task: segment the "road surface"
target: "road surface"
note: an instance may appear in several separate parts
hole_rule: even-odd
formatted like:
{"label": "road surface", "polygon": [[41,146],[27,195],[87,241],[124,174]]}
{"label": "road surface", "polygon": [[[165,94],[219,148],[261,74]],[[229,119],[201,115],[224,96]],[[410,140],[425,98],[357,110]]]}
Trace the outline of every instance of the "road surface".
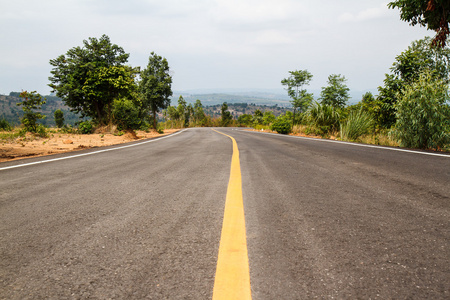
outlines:
{"label": "road surface", "polygon": [[[139,142],[130,147],[117,146],[105,149],[119,149],[58,160],[74,154],[28,159],[0,164],[0,299],[212,299],[216,268],[233,147],[230,138],[206,128],[187,130],[173,136],[146,143]],[[362,147],[357,145],[220,128],[219,131],[234,137],[239,149],[252,299],[390,299],[450,299],[450,157],[398,151],[387,148]],[[75,154],[89,154],[100,149],[90,149]],[[35,164],[50,159],[54,161]]]}

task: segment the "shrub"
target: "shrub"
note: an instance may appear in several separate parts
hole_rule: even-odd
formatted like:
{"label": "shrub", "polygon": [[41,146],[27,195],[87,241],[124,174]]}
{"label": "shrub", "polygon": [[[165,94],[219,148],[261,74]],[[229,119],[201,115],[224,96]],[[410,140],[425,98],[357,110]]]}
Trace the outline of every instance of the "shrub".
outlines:
{"label": "shrub", "polygon": [[78,127],[78,131],[83,134],[88,134],[92,133],[93,127],[92,122],[88,120],[89,121],[84,121],[80,123],[79,123]]}
{"label": "shrub", "polygon": [[308,123],[316,128],[319,134],[323,135],[335,130],[339,127],[340,115],[337,109],[330,105],[322,104],[316,102],[307,112]]}
{"label": "shrub", "polygon": [[0,130],[9,131],[13,130],[12,129],[12,127],[8,121],[4,119],[1,119],[0,122]]}
{"label": "shrub", "polygon": [[342,139],[354,141],[359,137],[370,132],[370,130],[373,126],[374,122],[369,113],[361,109],[358,111],[351,111],[348,118],[345,122],[341,124],[340,129],[340,134]]}
{"label": "shrub", "polygon": [[413,148],[432,149],[442,148],[450,143],[450,112],[448,86],[443,81],[434,79],[429,71],[421,74],[418,80],[407,86],[402,91],[402,95],[396,106],[396,122],[394,128],[391,133],[399,140],[401,146]]}
{"label": "shrub", "polygon": [[54,112],[54,117],[57,128],[62,128],[64,125],[64,112],[59,109]]}
{"label": "shrub", "polygon": [[285,116],[279,116],[272,124],[270,127],[270,129],[277,132],[278,133],[283,134],[287,134],[291,132],[292,130],[292,122]]}
{"label": "shrub", "polygon": [[118,127],[119,130],[126,130],[130,129],[135,130],[140,129],[142,123],[142,119],[140,117],[140,112],[139,107],[136,106],[132,100],[124,99],[118,99],[114,100],[113,107],[113,118],[115,123]]}

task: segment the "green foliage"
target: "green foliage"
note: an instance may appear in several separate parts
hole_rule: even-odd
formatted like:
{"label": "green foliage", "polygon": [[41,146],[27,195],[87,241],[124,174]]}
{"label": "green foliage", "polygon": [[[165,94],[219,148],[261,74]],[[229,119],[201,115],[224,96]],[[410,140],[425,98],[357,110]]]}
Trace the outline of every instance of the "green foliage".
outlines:
{"label": "green foliage", "polygon": [[54,117],[57,128],[62,128],[64,125],[64,112],[59,109],[54,112]]}
{"label": "green foliage", "polygon": [[194,121],[196,126],[205,126],[207,121],[206,119],[206,115],[203,109],[203,106],[200,100],[198,99],[197,99],[194,105],[193,109],[193,113]]}
{"label": "green foliage", "polygon": [[402,96],[396,107],[396,113],[397,119],[392,134],[399,139],[401,146],[406,147],[428,149],[436,149],[441,148],[450,143],[450,109],[449,102],[448,85],[441,80],[437,80],[428,72],[421,74],[418,80],[407,86],[402,90]]}
{"label": "green foliage", "polygon": [[352,111],[345,122],[341,123],[340,130],[340,135],[342,139],[346,140],[355,141],[361,136],[370,132],[373,127],[374,122],[370,114],[366,111],[361,108],[359,111]]}
{"label": "green foliage", "polygon": [[449,34],[450,10],[450,2],[446,0],[396,0],[398,1],[393,1],[388,4],[388,8],[399,8],[401,12],[400,16],[401,20],[409,22],[413,26],[418,24],[425,27],[430,30],[436,31],[437,35],[433,40],[433,45],[436,45],[440,47],[445,47],[447,38]]}
{"label": "green foliage", "polygon": [[225,101],[222,105],[221,110],[221,127],[225,127],[229,125],[232,120],[232,116],[230,112],[228,110],[228,106],[226,102]]}
{"label": "green foliage", "polygon": [[157,124],[156,113],[162,109],[166,109],[170,104],[170,98],[172,95],[171,83],[172,85],[172,77],[169,72],[169,66],[166,58],[159,56],[152,52],[149,58],[149,61],[146,69],[141,72],[141,80],[139,83],[139,91],[141,95],[143,103],[143,107],[149,108],[153,116],[153,125],[154,129],[157,129]]}
{"label": "green foliage", "polygon": [[253,122],[253,116],[249,114],[243,114],[238,117],[238,121],[239,125],[244,126],[251,126]]}
{"label": "green foliage", "polygon": [[88,120],[86,121],[82,121],[84,122],[79,123],[78,127],[78,131],[82,134],[88,134],[92,133],[93,127],[92,122]]}
{"label": "green foliage", "polygon": [[431,42],[430,38],[425,38],[421,40],[414,41],[406,50],[396,57],[395,61],[390,69],[392,74],[385,74],[384,86],[378,87],[379,93],[374,110],[374,116],[379,127],[390,128],[396,122],[395,105],[402,97],[403,89],[408,85],[418,80],[420,74],[426,71],[430,73],[433,78],[449,83],[450,63],[450,48],[437,48],[429,46]]}
{"label": "green foliage", "polygon": [[51,83],[49,85],[72,111],[81,113],[81,117],[89,116],[100,124],[104,124],[110,121],[113,100],[119,97],[125,97],[130,96],[135,89],[134,79],[138,70],[125,65],[128,59],[129,55],[124,52],[123,48],[111,43],[108,36],[104,35],[99,39],[93,38],[83,41],[85,47],[75,47],[69,50],[66,54],[49,61],[53,68],[51,72],[52,76],[49,79]]}
{"label": "green foliage", "polygon": [[345,77],[339,74],[333,74],[328,77],[328,86],[322,88],[321,95],[320,99],[323,104],[335,107],[343,108],[346,104],[349,98],[349,89],[345,83],[347,81]]}
{"label": "green foliage", "polygon": [[276,118],[273,112],[271,111],[266,111],[265,113],[264,111],[263,120],[263,124],[265,125],[269,125],[273,123],[276,119]]}
{"label": "green foliage", "polygon": [[292,98],[291,102],[294,108],[293,121],[295,124],[295,113],[297,109],[301,112],[304,112],[310,105],[313,100],[313,93],[307,93],[306,89],[301,89],[302,86],[309,84],[312,79],[313,75],[306,70],[297,70],[295,71],[288,71],[291,75],[287,78],[283,79],[281,82],[283,86],[287,86],[288,95]]}
{"label": "green foliage", "polygon": [[140,116],[140,110],[139,106],[135,104],[132,100],[122,98],[114,100],[113,107],[113,111],[112,111],[114,123],[117,124],[119,130],[129,130],[127,129],[135,130],[140,129],[142,123],[142,119]]}
{"label": "green foliage", "polygon": [[11,131],[12,129],[12,127],[8,121],[4,119],[1,119],[0,122],[0,130],[7,131]]}
{"label": "green foliage", "polygon": [[43,119],[46,117],[39,112],[33,111],[41,109],[42,105],[46,103],[45,98],[43,101],[40,93],[39,95],[36,91],[30,92],[25,91],[20,94],[20,97],[23,99],[22,102],[17,103],[18,106],[22,106],[22,110],[24,111],[24,115],[21,120],[21,121],[24,126],[25,130],[29,132],[33,132],[38,133],[38,127],[37,120]]}
{"label": "green foliage", "polygon": [[323,104],[315,102],[311,108],[307,111],[307,115],[308,123],[316,128],[318,133],[322,135],[338,129],[339,125],[340,118],[340,114],[336,108],[330,105]]}
{"label": "green foliage", "polygon": [[277,118],[276,119],[272,124],[270,127],[271,130],[281,134],[287,134],[291,132],[292,130],[292,124],[291,120],[287,117],[282,115]]}

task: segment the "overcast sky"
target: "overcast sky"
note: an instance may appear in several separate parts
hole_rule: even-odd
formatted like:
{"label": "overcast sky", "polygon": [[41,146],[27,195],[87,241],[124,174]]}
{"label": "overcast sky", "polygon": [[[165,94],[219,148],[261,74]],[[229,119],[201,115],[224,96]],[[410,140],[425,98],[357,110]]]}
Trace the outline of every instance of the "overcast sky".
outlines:
{"label": "overcast sky", "polygon": [[12,91],[35,90],[44,95],[49,94],[48,80],[51,68],[49,60],[67,52],[71,47],[82,46],[83,40],[107,34],[113,42],[130,54],[129,65],[145,68],[151,51],[167,58],[173,75],[173,91],[183,91],[205,89],[217,90],[226,89],[278,89],[283,93],[280,81],[289,75],[288,71],[306,69],[314,76],[308,89],[319,89],[325,85],[329,74],[343,74],[348,80],[347,84],[352,91],[362,91],[375,90],[382,82],[396,56],[406,49],[412,41],[435,34],[419,26],[412,27],[399,19],[399,11],[386,8],[387,1],[370,0],[205,0],[37,0],[0,0],[0,94],[8,94]]}

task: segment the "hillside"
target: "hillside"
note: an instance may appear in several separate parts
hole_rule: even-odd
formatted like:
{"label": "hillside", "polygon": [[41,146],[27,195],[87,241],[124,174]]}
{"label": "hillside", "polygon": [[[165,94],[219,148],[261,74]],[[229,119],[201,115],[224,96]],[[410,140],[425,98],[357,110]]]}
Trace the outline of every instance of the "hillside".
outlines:
{"label": "hillside", "polygon": [[[38,121],[41,124],[48,126],[55,126],[54,116],[54,112],[59,109],[64,112],[65,124],[73,125],[74,123],[79,121],[80,119],[78,115],[70,111],[70,109],[64,104],[60,98],[51,95],[43,96],[46,99],[46,103],[42,107],[41,113],[46,116],[46,118]],[[19,97],[20,93],[16,92],[11,92],[10,95],[0,95],[0,119],[6,119],[10,124],[15,125],[20,125],[20,119],[23,115],[23,111],[21,107],[16,105],[23,100]]]}

